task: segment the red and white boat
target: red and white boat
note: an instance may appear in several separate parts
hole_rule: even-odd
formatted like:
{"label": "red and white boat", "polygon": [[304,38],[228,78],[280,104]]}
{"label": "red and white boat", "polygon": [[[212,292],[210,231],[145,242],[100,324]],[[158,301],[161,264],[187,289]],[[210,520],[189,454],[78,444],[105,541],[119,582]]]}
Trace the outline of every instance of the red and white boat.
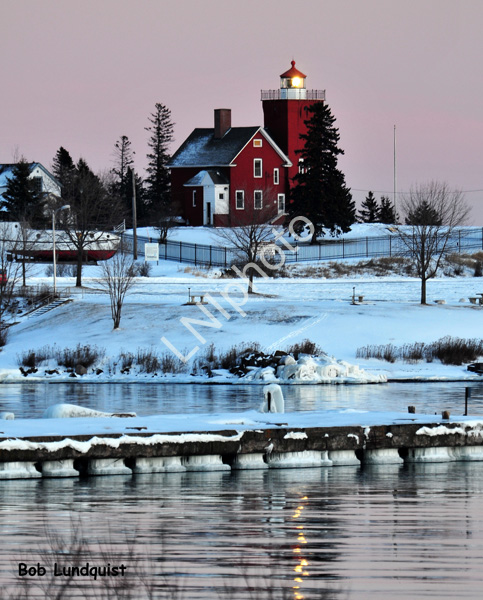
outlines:
{"label": "red and white boat", "polygon": [[[10,223],[8,240],[6,244],[7,251],[14,259],[24,257],[32,260],[49,262],[53,261],[53,236],[51,230],[27,230],[24,234],[17,224]],[[83,256],[83,262],[96,262],[110,259],[119,249],[121,238],[117,233],[92,231],[88,233],[88,237],[84,245]],[[58,262],[77,262],[78,249],[65,231],[55,231],[56,242],[56,258]]]}

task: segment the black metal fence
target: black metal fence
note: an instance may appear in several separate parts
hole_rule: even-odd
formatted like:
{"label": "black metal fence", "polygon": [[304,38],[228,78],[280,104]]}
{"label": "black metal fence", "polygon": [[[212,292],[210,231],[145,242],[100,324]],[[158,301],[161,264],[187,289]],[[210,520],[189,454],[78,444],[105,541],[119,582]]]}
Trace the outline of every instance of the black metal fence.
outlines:
{"label": "black metal fence", "polygon": [[[388,235],[379,237],[368,237],[349,239],[341,238],[324,240],[315,245],[301,244],[293,244],[293,250],[280,246],[285,256],[285,262],[289,263],[356,258],[372,258],[408,255],[408,249],[401,237],[397,235]],[[168,260],[202,266],[218,266],[227,268],[240,261],[235,250],[225,247],[190,243],[178,241],[169,241],[159,245],[159,260]],[[463,228],[455,231],[448,244],[450,250],[457,253],[483,250],[483,228]],[[157,241],[152,238],[137,236],[138,256],[144,256],[144,244]],[[123,247],[130,252],[133,248],[133,236],[126,233],[123,236]]]}

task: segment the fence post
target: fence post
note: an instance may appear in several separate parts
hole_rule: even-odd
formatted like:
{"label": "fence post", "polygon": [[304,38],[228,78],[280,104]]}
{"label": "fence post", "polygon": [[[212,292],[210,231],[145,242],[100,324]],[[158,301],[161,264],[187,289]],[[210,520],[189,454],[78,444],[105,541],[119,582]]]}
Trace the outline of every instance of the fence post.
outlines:
{"label": "fence post", "polygon": [[342,258],[345,258],[345,241],[343,237],[342,240]]}
{"label": "fence post", "polygon": [[392,238],[390,235],[389,240],[389,255],[391,258],[392,254]]}
{"label": "fence post", "polygon": [[224,251],[224,265],[226,269],[227,266],[227,249],[225,246]]}
{"label": "fence post", "polygon": [[165,260],[167,260],[167,254],[168,240],[165,240]]}
{"label": "fence post", "polygon": [[368,250],[368,236],[366,236],[366,257],[367,259],[369,255]]}
{"label": "fence post", "polygon": [[182,260],[182,243],[180,240],[179,244],[180,244],[179,257],[179,261],[181,264]]}
{"label": "fence post", "polygon": [[212,247],[210,244],[209,249],[209,262],[211,268],[212,262]]}
{"label": "fence post", "polygon": [[194,244],[194,263],[196,267],[197,265],[197,246],[198,245]]}

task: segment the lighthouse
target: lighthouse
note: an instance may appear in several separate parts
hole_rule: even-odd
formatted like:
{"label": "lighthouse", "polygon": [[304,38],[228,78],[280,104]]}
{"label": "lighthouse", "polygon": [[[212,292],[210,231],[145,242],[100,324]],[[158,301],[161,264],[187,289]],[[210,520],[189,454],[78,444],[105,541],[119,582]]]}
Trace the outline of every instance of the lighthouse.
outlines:
{"label": "lighthouse", "polygon": [[325,101],[325,90],[306,89],[306,75],[296,68],[296,63],[292,59],[290,68],[280,75],[280,87],[276,90],[262,90],[261,95],[264,117],[264,127],[293,164],[289,169],[289,182],[303,166],[296,151],[303,147],[303,142],[300,138],[300,134],[306,133],[307,129],[305,122],[310,116],[309,107],[315,103]]}

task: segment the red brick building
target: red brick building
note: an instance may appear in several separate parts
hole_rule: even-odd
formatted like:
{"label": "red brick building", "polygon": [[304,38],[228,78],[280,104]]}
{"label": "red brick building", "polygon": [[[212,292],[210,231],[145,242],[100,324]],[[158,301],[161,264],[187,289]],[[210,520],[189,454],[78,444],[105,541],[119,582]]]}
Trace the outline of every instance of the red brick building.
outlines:
{"label": "red brick building", "polygon": [[291,68],[280,76],[280,90],[262,90],[262,101],[264,116],[264,127],[231,127],[231,109],[215,109],[214,114],[214,127],[194,130],[172,157],[169,165],[171,170],[171,188],[173,200],[181,206],[183,218],[191,225],[237,226],[258,219],[258,214],[273,222],[283,221],[292,179],[301,166],[296,152],[301,146],[300,134],[306,131],[304,122],[308,117],[306,109],[315,102],[324,102],[326,92],[319,90],[307,90],[305,84],[306,76],[295,68],[294,60]]}

